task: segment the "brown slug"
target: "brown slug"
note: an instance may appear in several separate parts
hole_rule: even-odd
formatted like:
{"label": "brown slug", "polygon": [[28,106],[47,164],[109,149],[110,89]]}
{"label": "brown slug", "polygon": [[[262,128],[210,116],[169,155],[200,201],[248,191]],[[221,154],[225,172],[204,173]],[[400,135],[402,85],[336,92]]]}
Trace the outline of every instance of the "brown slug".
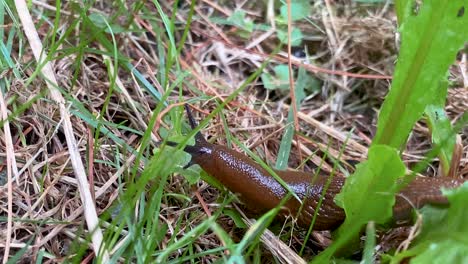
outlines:
{"label": "brown slug", "polygon": [[[260,165],[246,156],[224,146],[212,144],[206,141],[199,131],[195,136],[195,146],[188,145],[183,149],[192,156],[192,160],[186,167],[197,164],[205,171],[220,182],[232,192],[239,195],[240,199],[250,208],[259,212],[264,212],[277,206],[288,192],[283,186]],[[417,177],[398,194],[393,208],[394,222],[410,223],[413,208],[419,208],[426,204],[434,204],[443,205],[448,203],[447,199],[441,193],[440,187],[453,188],[463,184],[462,180],[443,178]],[[328,177],[324,175],[318,175],[312,183],[313,173],[308,173],[296,171],[275,171],[278,175],[297,195],[303,202],[302,208],[298,200],[291,198],[287,201],[281,214],[297,216],[298,224],[306,228],[310,225]],[[345,211],[334,203],[334,196],[339,193],[345,181],[345,177],[336,175],[332,180],[324,196],[313,227],[314,230],[332,230],[338,227],[345,219]],[[193,130],[197,125],[187,104],[185,106],[190,124]],[[167,145],[176,146],[177,143],[168,141]]]}

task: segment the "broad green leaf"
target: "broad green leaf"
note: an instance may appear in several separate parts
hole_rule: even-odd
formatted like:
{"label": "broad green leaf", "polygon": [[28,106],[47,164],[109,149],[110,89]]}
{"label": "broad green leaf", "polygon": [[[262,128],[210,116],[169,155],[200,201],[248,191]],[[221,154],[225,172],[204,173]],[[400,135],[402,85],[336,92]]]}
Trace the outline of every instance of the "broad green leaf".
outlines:
{"label": "broad green leaf", "polygon": [[404,258],[412,257],[411,263],[468,263],[468,225],[467,221],[468,217],[468,210],[466,210],[466,202],[468,199],[468,182],[465,182],[462,186],[456,189],[442,192],[446,195],[450,203],[450,207],[446,209],[428,206],[424,207],[421,211],[423,215],[423,226],[420,234],[414,242],[414,246],[408,250],[400,253],[396,255],[391,259],[391,263],[400,263]]}
{"label": "broad green leaf", "polygon": [[[301,45],[303,39],[303,35],[299,28],[293,28],[291,32],[291,45],[293,46],[297,46]],[[288,42],[288,35],[286,30],[278,30],[277,33],[278,38],[281,42],[283,44],[287,44]]]}
{"label": "broad green leaf", "polygon": [[411,6],[416,2],[413,0],[396,0],[395,3],[395,8],[398,24],[401,25],[404,20],[410,15],[412,7]]}
{"label": "broad green leaf", "polygon": [[[93,13],[88,16],[88,17],[94,24],[97,27],[101,29],[105,29],[105,32],[108,33],[111,31],[115,34],[125,32],[124,28],[117,24],[111,23],[109,23],[106,17],[101,14],[97,13]],[[109,24],[110,28],[108,26]]]}
{"label": "broad green leaf", "polygon": [[345,210],[346,214],[345,222],[337,229],[337,240],[314,259],[314,263],[328,263],[335,252],[343,247],[358,236],[362,226],[371,221],[382,224],[391,218],[392,214],[392,208],[395,201],[395,193],[397,190],[396,180],[405,174],[405,167],[395,149],[382,145],[375,145],[370,148],[367,161],[358,165],[355,173],[348,178],[345,183],[341,192],[335,198],[336,203]]}
{"label": "broad green leaf", "polygon": [[265,88],[271,90],[276,89],[276,87],[274,81],[274,76],[267,72],[261,74],[261,79]]}
{"label": "broad green leaf", "polygon": [[[180,166],[184,166],[189,163],[191,159],[191,155],[181,150],[167,150],[173,147],[167,146],[166,145],[166,149],[160,153],[160,157],[164,159],[171,160],[171,165],[175,163],[176,164],[180,164]],[[181,174],[187,181],[191,185],[196,183],[200,178],[200,170],[194,166],[190,166],[189,168],[185,169],[178,167],[174,166],[175,170],[174,172]],[[180,135],[175,136],[171,136],[168,140],[175,142],[179,142],[185,137]],[[156,149],[156,153],[160,151],[160,149]],[[191,143],[189,144],[193,144],[193,139],[191,139]]]}
{"label": "broad green leaf", "polygon": [[312,82],[313,78],[303,67],[300,67],[298,71],[297,79],[295,82],[295,87],[296,105],[299,109],[301,102],[305,99],[306,95],[306,90],[313,81]]}
{"label": "broad green leaf", "polygon": [[289,69],[287,65],[285,65],[281,64],[283,65],[278,65],[274,67],[274,71],[276,76],[278,80],[280,80],[282,87],[285,86],[288,90],[289,88]]}
{"label": "broad green leaf", "polygon": [[[304,18],[307,17],[308,13],[311,9],[309,1],[293,1],[295,2],[291,2],[291,19],[292,21],[296,21]],[[285,4],[281,6],[280,11],[281,16],[283,21],[288,21],[288,8],[286,4]]]}
{"label": "broad green leaf", "polygon": [[304,70],[305,73],[304,73],[301,78],[301,69],[299,69],[299,75],[297,81],[297,85],[303,85],[304,87],[304,91],[307,92],[304,96],[304,98],[312,93],[317,92],[321,90],[321,82],[310,74],[310,73]]}
{"label": "broad green leaf", "polygon": [[398,178],[404,175],[405,171],[405,167],[397,153],[394,149],[386,146],[377,145],[370,148],[369,153],[368,161],[357,166],[356,172],[347,179],[342,191],[335,198],[337,202],[345,211],[348,219],[360,221],[363,225],[370,221],[375,221],[382,224],[392,216],[392,208],[397,185],[395,183]]}
{"label": "broad green leaf", "polygon": [[[391,89],[382,107],[379,117],[376,136],[372,144],[384,144],[400,149],[404,147],[408,136],[415,122],[420,119],[427,105],[437,102],[437,89],[446,89],[444,84],[446,80],[448,67],[452,64],[458,51],[468,39],[468,15],[461,11],[467,3],[462,0],[426,0],[419,7],[419,11],[416,15],[414,12],[405,18],[400,28],[402,43]],[[405,5],[408,10],[411,6]]]}
{"label": "broad green leaf", "polygon": [[235,11],[231,15],[227,20],[227,21],[232,23],[233,25],[245,30],[250,33],[253,31],[253,25],[254,25],[252,21],[246,18],[245,13],[245,11],[239,9]]}
{"label": "broad green leaf", "polygon": [[201,176],[200,175],[200,170],[195,170],[192,165],[192,167],[185,170],[181,168],[175,171],[180,174],[186,179],[190,186],[196,183],[197,183]]}
{"label": "broad green leaf", "polygon": [[273,68],[275,74],[273,77],[271,74],[267,73],[262,73],[261,77],[264,84],[264,87],[268,89],[281,89],[285,90],[289,89],[289,70],[287,65],[278,65]]}
{"label": "broad green leaf", "polygon": [[439,147],[440,149],[438,156],[441,163],[444,175],[448,174],[450,169],[451,161],[456,139],[452,132],[452,127],[450,121],[445,114],[443,107],[444,106],[438,107],[430,105],[426,109],[426,113],[428,124],[431,130],[434,147]]}
{"label": "broad green leaf", "polygon": [[411,264],[441,263],[468,263],[468,241],[462,242],[455,240],[451,239],[449,240],[441,241],[441,242],[427,246],[425,251],[420,254],[416,256],[411,260]]}

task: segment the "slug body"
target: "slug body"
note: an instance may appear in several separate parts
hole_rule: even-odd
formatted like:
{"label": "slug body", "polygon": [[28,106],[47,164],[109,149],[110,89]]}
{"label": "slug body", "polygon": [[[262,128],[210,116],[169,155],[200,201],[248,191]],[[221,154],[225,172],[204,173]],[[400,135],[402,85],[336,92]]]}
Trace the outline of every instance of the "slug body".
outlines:
{"label": "slug body", "polygon": [[[195,146],[187,146],[183,149],[192,156],[191,162],[187,167],[193,164],[197,164],[204,170],[219,181],[232,192],[238,194],[240,199],[250,208],[260,213],[276,207],[288,192],[273,176],[260,165],[246,156],[221,145],[215,145],[207,142],[199,132],[195,137],[196,142]],[[345,211],[334,203],[334,196],[339,193],[345,181],[344,177],[336,176],[332,179],[324,195],[323,190],[328,178],[323,175],[318,175],[315,180],[313,174],[295,171],[275,171],[297,195],[303,202],[302,207],[299,201],[292,197],[287,201],[281,214],[286,215],[290,214],[297,217],[299,226],[308,227],[310,224],[318,207],[317,218],[312,229],[317,230],[332,230],[338,227],[345,219]],[[409,222],[413,208],[419,208],[426,204],[448,204],[447,200],[440,191],[441,187],[451,188],[461,185],[464,181],[442,178],[418,177],[397,195],[393,211],[395,222]],[[187,105],[186,107],[187,113],[192,129],[197,126]],[[319,201],[322,196],[322,204],[318,208]],[[178,145],[173,142],[168,142],[169,145]]]}

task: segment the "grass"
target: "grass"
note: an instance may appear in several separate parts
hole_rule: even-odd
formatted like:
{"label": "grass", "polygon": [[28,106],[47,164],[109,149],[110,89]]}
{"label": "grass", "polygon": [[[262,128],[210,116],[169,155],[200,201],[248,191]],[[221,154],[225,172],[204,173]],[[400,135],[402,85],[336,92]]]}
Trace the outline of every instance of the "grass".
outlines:
{"label": "grass", "polygon": [[[191,142],[196,131],[190,131],[181,103],[188,102],[193,106],[199,128],[209,140],[255,156],[263,165],[311,171],[317,168],[328,174],[365,175],[365,170],[382,170],[380,182],[390,181],[384,190],[396,182],[384,174],[399,164],[427,176],[440,174],[464,176],[468,175],[466,123],[467,98],[466,53],[458,51],[468,38],[461,30],[467,23],[457,2],[427,1],[418,17],[412,10],[411,1],[401,1],[394,7],[383,2],[336,3],[299,1],[291,6],[292,21],[288,21],[287,4],[270,2],[238,5],[190,1],[86,3],[32,1],[28,7],[34,24],[28,25],[21,18],[28,13],[17,6],[20,1],[0,2],[0,68],[0,81],[2,113],[0,167],[0,251],[5,262],[72,262],[201,263],[216,262],[241,263],[329,261],[341,245],[349,245],[369,220],[378,221],[376,216],[362,212],[361,219],[349,219],[333,238],[329,232],[309,232],[296,227],[293,220],[278,221],[274,210],[251,221],[236,197],[198,167],[181,169],[189,160],[188,155],[176,148],[158,148],[158,142],[165,139],[185,144]],[[384,232],[370,224],[366,230],[366,245],[352,258],[396,262],[408,257],[423,260],[430,259],[429,244],[437,243],[448,252],[466,252],[458,232],[465,229],[463,207],[464,188],[448,194],[453,206],[444,211],[423,211],[425,218],[420,240],[412,240],[415,227]],[[351,206],[363,211],[362,196],[370,194],[351,186],[350,193],[343,192],[345,210]],[[291,23],[291,40],[303,39],[297,56],[288,62],[288,38],[277,38],[287,35]],[[394,8],[403,27],[399,53],[394,41]],[[429,22],[441,25],[439,31],[432,28],[411,41],[404,41]],[[28,31],[38,33],[45,52],[33,45]],[[370,212],[380,217],[387,208],[382,201]],[[453,223],[453,229],[440,230],[439,218]],[[413,247],[394,252],[409,236]],[[384,101],[389,85],[393,74],[392,90]],[[439,255],[443,260],[452,260],[448,253]],[[443,81],[448,67],[450,83]],[[356,171],[353,165],[366,160]],[[411,108],[401,107],[403,98]],[[432,10],[443,10],[435,17]]]}

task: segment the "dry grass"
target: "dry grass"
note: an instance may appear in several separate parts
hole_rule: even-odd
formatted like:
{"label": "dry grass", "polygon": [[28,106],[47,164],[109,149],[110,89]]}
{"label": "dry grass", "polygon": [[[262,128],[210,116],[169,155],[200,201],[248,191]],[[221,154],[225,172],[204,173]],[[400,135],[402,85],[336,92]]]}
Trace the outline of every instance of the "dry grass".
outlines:
{"label": "dry grass", "polygon": [[[109,215],[119,210],[108,211],[119,201],[135,169],[137,178],[152,155],[152,148],[137,159],[131,149],[140,149],[156,105],[155,100],[130,71],[121,69],[123,62],[116,68],[103,45],[95,38],[85,45],[89,50],[76,49],[94,33],[82,31],[75,25],[72,32],[52,55],[52,75],[37,75],[33,52],[27,40],[17,35],[10,55],[16,60],[21,79],[11,70],[0,73],[8,85],[0,96],[8,105],[1,109],[4,120],[0,140],[0,255],[13,256],[24,247],[28,248],[18,261],[25,263],[37,260],[39,255],[47,263],[62,262],[73,253],[85,263],[93,259],[92,243],[97,250],[100,242],[88,238],[89,218],[83,212],[83,201],[93,202],[85,206],[98,215],[107,214],[100,228],[110,225]],[[320,81],[319,89],[309,94],[298,111],[299,130],[304,136],[294,138],[289,167],[310,170],[319,166],[330,173],[343,145],[347,141],[342,157],[343,173],[352,172],[355,163],[364,159],[375,130],[377,112],[388,89],[397,52],[395,45],[395,17],[388,5],[363,5],[346,1],[337,3],[319,1],[315,4],[308,21],[294,24],[306,34],[304,46],[313,63],[306,66],[300,63],[304,58],[294,58],[294,68],[304,67]],[[274,31],[255,30],[249,38],[243,38],[239,28],[214,22],[213,17],[226,19],[237,7],[245,11],[255,24],[272,24],[266,13],[267,7],[238,1],[225,6],[219,6],[209,1],[199,1],[195,7],[195,13],[186,42],[179,57],[180,69],[172,68],[166,85],[162,77],[165,58],[159,57],[168,40],[161,36],[163,23],[143,12],[134,14],[133,29],[114,36],[118,51],[125,56],[156,90],[161,94],[183,74],[188,74],[179,88],[169,95],[169,102],[175,103],[190,100],[200,121],[230,95],[267,60],[278,44]],[[226,125],[232,135],[271,164],[275,163],[291,100],[287,92],[266,90],[258,77],[227,105],[224,112],[211,120],[202,133],[219,144],[227,144],[225,133]],[[219,207],[220,198],[229,196],[201,181],[190,186],[183,176],[176,174],[169,178],[164,188],[165,194],[179,194],[188,199],[167,198],[162,201],[159,218],[169,226],[160,248],[164,249],[172,236],[181,237]],[[63,35],[79,15],[71,3],[62,3],[58,29],[52,30],[51,24],[40,21],[38,13],[53,21],[55,8],[33,0],[31,11],[43,46],[50,47],[51,35]],[[449,93],[446,111],[454,123],[468,108],[468,92],[463,63],[458,63],[449,70],[453,88]],[[328,232],[314,233],[312,240],[304,241],[304,232],[287,227],[276,231],[275,243],[284,243],[296,253],[306,242],[305,260],[329,244]],[[410,166],[422,160],[431,146],[429,133],[423,121],[419,123],[403,156]],[[224,242],[215,232],[207,232],[194,241],[194,254],[222,246]],[[468,177],[468,134],[466,128],[461,136],[461,156],[458,165],[460,174]],[[382,235],[380,249],[385,250],[405,239],[405,231],[399,229]],[[150,145],[154,146],[161,130],[173,127],[171,116],[161,114],[152,130]],[[240,240],[245,231],[237,227],[229,217],[221,216],[217,221],[235,241]],[[190,4],[183,2],[176,16],[179,28],[175,34],[176,42],[181,38]],[[110,133],[97,132],[95,125],[77,113],[77,103],[92,114]],[[273,57],[264,71],[270,73],[275,65],[287,63],[286,47]],[[110,16],[117,13],[117,6],[99,2],[90,10]],[[53,95],[46,87],[51,76],[55,76],[60,93]],[[90,184],[90,196],[83,200],[79,183],[84,180]],[[268,246],[261,252],[263,259],[276,257],[274,246]],[[126,13],[120,13],[113,23],[126,27],[129,18]],[[72,164],[72,152],[78,154],[85,167],[82,171]],[[77,148],[71,151],[66,141],[67,132],[76,140]],[[438,163],[435,159],[425,175],[437,175]],[[67,102],[75,100],[73,107],[65,102],[62,109],[55,102],[62,95]],[[211,263],[218,255],[199,257],[201,263]],[[172,3],[161,3],[163,10],[170,16]],[[146,12],[158,12],[151,3],[144,3]],[[10,19],[3,28],[8,31],[17,27]],[[77,250],[79,242],[89,243],[87,249]],[[70,113],[71,127],[67,129],[65,113]],[[322,165],[322,156],[327,152],[330,158]],[[84,173],[85,179],[79,178],[76,173]],[[145,187],[148,191],[153,188],[151,182]],[[181,257],[177,251],[170,258]],[[127,235],[124,230],[121,243]],[[109,87],[116,82],[112,92]]]}

